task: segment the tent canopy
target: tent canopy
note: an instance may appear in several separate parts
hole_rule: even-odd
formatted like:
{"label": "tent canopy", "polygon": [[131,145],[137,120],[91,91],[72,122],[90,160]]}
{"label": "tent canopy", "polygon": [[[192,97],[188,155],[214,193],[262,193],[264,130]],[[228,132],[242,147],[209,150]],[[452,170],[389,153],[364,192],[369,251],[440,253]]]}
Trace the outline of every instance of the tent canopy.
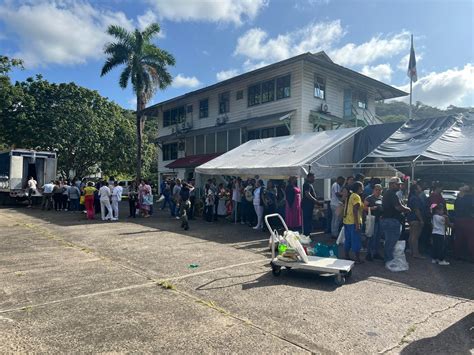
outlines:
{"label": "tent canopy", "polygon": [[257,175],[269,177],[304,176],[311,170],[318,178],[332,177],[336,172],[332,170],[320,171],[317,167],[317,163],[328,164],[332,162],[337,163],[347,163],[352,162],[352,156],[354,136],[361,128],[347,128],[336,130],[263,139],[249,141],[230,151],[196,168],[197,173],[208,175],[219,175],[248,176]]}
{"label": "tent canopy", "polygon": [[387,161],[412,161],[420,157],[445,162],[474,162],[474,124],[465,119],[458,118],[451,116],[438,118],[419,120],[412,120],[406,123],[367,156],[371,158],[381,158]]}

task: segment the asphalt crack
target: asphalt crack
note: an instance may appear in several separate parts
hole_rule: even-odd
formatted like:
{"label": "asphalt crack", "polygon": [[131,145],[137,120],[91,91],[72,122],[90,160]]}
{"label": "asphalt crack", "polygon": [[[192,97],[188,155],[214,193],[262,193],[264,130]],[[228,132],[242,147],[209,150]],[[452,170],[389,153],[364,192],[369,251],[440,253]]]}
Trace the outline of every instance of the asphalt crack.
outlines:
{"label": "asphalt crack", "polygon": [[398,343],[380,352],[380,354],[385,354],[397,348],[411,342],[407,339],[414,333],[415,333],[417,328],[422,325],[427,323],[432,317],[438,314],[451,310],[462,304],[469,303],[471,302],[467,300],[461,300],[449,306],[439,310],[435,310],[429,313],[423,320],[416,322],[409,327],[404,334]]}

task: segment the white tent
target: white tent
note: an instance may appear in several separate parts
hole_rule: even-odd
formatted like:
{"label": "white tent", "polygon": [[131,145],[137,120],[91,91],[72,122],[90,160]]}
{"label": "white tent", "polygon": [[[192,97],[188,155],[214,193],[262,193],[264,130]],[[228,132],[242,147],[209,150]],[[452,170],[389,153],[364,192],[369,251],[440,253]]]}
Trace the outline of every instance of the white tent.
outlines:
{"label": "white tent", "polygon": [[249,176],[258,175],[264,177],[275,177],[304,176],[311,170],[317,178],[333,178],[338,171],[317,169],[317,164],[327,165],[333,163],[352,163],[353,144],[354,136],[361,128],[347,128],[341,129],[314,133],[310,133],[249,141],[226,153],[196,168],[196,173],[207,175]]}

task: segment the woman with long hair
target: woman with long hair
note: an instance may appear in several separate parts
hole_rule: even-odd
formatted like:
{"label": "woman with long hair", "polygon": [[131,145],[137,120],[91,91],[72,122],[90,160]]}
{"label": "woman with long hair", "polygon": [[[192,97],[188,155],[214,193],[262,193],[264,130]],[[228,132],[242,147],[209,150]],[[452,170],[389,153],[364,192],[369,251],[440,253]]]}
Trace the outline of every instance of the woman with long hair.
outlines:
{"label": "woman with long hair", "polygon": [[301,189],[297,185],[297,176],[293,176],[289,178],[288,184],[285,191],[286,199],[285,217],[285,221],[288,227],[293,230],[300,231],[302,224],[301,198]]}
{"label": "woman with long hair", "polygon": [[410,228],[409,233],[409,246],[413,257],[418,258],[424,258],[419,252],[419,239],[424,225],[424,221],[422,213],[423,205],[421,199],[419,195],[421,191],[421,187],[417,184],[411,184],[408,197],[408,207],[412,209],[407,215],[407,219],[409,223]]}

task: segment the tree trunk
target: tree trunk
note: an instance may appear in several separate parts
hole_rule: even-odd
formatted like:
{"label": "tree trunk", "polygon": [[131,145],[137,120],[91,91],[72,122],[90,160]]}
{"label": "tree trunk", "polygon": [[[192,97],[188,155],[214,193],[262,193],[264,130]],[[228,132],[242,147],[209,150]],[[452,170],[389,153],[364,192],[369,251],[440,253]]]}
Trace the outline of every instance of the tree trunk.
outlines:
{"label": "tree trunk", "polygon": [[137,106],[136,119],[137,141],[137,147],[136,170],[136,178],[138,181],[142,178],[141,174],[142,164],[142,136],[143,132],[142,119],[141,111],[145,108],[145,103],[141,94],[137,92]]}

